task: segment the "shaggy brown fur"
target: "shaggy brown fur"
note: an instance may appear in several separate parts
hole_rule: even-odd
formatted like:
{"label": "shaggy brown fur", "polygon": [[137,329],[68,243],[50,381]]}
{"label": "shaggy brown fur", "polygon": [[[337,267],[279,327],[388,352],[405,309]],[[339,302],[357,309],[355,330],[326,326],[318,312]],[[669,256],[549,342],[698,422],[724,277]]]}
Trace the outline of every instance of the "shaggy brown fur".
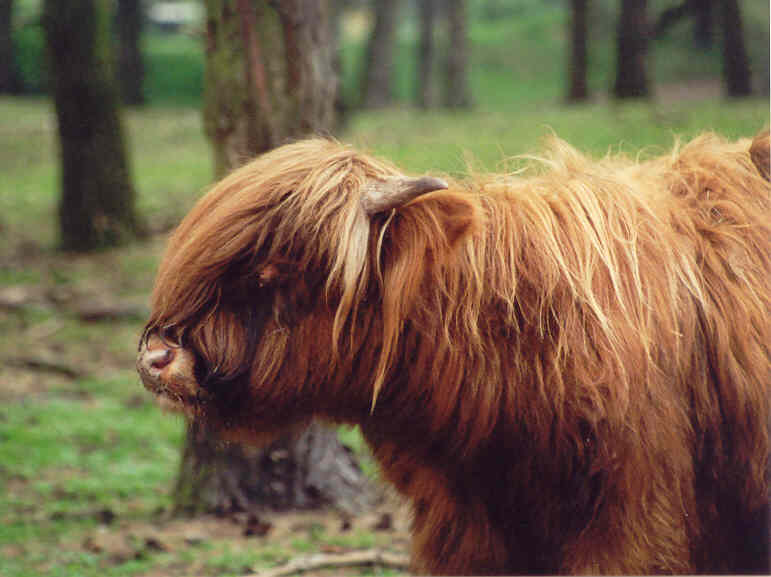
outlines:
{"label": "shaggy brown fur", "polygon": [[[750,156],[750,141],[730,143],[706,134],[663,157],[640,163],[614,157],[592,162],[559,140],[524,174],[476,177],[370,218],[361,208],[362,193],[373,183],[399,173],[394,167],[330,141],[310,140],[282,147],[257,159],[224,179],[198,203],[173,236],[159,273],[138,367],[146,384],[227,437],[247,441],[319,418],[359,424],[386,476],[414,505],[414,555],[417,571],[447,574],[729,572],[768,571],[768,487],[770,351],[771,190]],[[752,154],[760,167],[768,147],[768,134],[757,138]]]}

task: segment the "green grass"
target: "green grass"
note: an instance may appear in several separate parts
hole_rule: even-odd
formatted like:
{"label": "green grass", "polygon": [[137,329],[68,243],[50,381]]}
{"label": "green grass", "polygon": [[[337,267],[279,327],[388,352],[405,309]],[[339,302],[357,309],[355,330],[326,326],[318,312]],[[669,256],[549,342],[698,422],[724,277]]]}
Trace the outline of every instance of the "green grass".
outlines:
{"label": "green grass", "polygon": [[731,138],[753,135],[769,123],[768,101],[756,100],[730,104],[720,101],[691,102],[662,105],[635,103],[606,106],[598,104],[566,108],[553,105],[524,105],[517,111],[480,111],[468,113],[434,112],[423,114],[411,109],[395,109],[358,116],[349,124],[348,138],[385,156],[407,169],[414,171],[438,170],[463,175],[469,166],[477,170],[496,170],[504,167],[504,161],[512,156],[540,151],[545,137],[555,134],[582,150],[598,156],[611,151],[635,154],[642,148],[654,153],[670,148],[677,136],[686,139],[706,130],[712,130]]}
{"label": "green grass", "polygon": [[[123,502],[136,499],[143,501],[149,510],[165,503],[164,491],[159,493],[158,488],[166,488],[170,483],[181,437],[181,423],[175,418],[159,418],[158,409],[150,402],[127,402],[126,390],[133,395],[139,392],[135,376],[127,373],[112,379],[78,382],[68,389],[60,389],[36,398],[32,397],[13,404],[13,411],[7,406],[0,411],[0,435],[7,441],[0,446],[0,462],[6,464],[0,482],[6,489],[0,503],[0,515],[6,516],[25,507],[27,502],[37,503],[36,515],[67,514],[93,507],[110,507],[120,509]],[[9,479],[26,484],[24,499],[17,499],[7,491]],[[7,542],[7,535],[0,535],[0,543]],[[13,464],[12,471],[7,469],[7,464]]]}
{"label": "green grass", "polygon": [[[6,404],[0,412],[0,480],[0,552],[9,547],[22,547],[24,554],[0,555],[0,574],[9,577],[43,573],[54,575],[103,575],[103,556],[73,549],[72,541],[97,527],[105,510],[123,520],[150,518],[157,509],[167,506],[181,439],[182,424],[174,419],[162,418],[151,402],[127,403],[126,391],[137,391],[134,374],[125,373],[112,379],[74,383],[68,388]],[[131,568],[124,563],[109,575],[131,575]]]}

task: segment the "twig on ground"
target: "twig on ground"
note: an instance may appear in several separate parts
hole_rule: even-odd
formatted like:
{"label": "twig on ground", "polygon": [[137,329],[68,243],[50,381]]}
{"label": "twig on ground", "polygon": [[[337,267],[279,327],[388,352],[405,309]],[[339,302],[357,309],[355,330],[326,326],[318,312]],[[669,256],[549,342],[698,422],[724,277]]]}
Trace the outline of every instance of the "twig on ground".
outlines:
{"label": "twig on ground", "polygon": [[409,560],[407,556],[378,550],[365,550],[339,554],[327,554],[321,553],[293,559],[284,565],[259,571],[245,577],[283,577],[294,574],[324,569],[328,569],[375,565],[396,569],[407,570],[409,565]]}

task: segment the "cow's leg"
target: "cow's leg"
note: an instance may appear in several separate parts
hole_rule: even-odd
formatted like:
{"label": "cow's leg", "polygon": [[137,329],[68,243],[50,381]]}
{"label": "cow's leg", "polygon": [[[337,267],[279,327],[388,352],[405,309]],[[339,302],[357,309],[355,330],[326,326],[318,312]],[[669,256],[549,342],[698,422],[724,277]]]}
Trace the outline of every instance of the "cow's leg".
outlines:
{"label": "cow's leg", "polygon": [[470,489],[461,491],[464,478],[451,480],[445,471],[428,464],[425,458],[417,457],[401,445],[383,441],[379,434],[363,427],[364,434],[373,449],[373,454],[380,465],[382,474],[400,493],[410,500],[414,512],[412,534],[412,573],[419,574],[462,575],[479,574],[507,574],[510,558],[503,532],[491,522],[488,508],[479,495]]}
{"label": "cow's leg", "polygon": [[678,495],[677,483],[673,481],[674,486],[662,487],[649,491],[644,498],[615,491],[605,500],[593,521],[573,542],[567,544],[563,550],[560,573],[573,574],[681,574],[694,572],[691,556],[691,546],[688,526],[691,522],[682,500]]}
{"label": "cow's leg", "polygon": [[490,520],[487,508],[477,497],[471,496],[464,500],[459,498],[447,489],[447,485],[427,469],[412,477],[411,488],[420,494],[414,501],[413,570],[419,574],[464,575],[478,574],[493,575],[507,573],[508,555],[504,538],[500,531],[494,527]]}

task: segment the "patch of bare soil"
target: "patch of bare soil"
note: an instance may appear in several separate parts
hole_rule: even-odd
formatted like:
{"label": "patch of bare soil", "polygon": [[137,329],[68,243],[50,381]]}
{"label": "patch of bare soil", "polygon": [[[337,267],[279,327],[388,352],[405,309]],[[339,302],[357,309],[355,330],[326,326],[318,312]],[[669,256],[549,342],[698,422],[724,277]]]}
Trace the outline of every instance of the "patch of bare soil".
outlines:
{"label": "patch of bare soil", "polygon": [[[311,554],[302,547],[298,550],[298,543],[313,543],[312,553],[344,558],[347,553],[372,549],[402,557],[406,555],[409,547],[409,517],[407,509],[394,500],[389,500],[374,511],[355,517],[346,517],[332,510],[288,513],[242,514],[221,518],[212,516],[190,519],[162,519],[152,523],[115,520],[111,525],[102,525],[87,535],[72,548],[104,555],[109,564],[117,565],[158,552],[169,553],[174,559],[141,575],[144,577],[171,577],[185,575],[215,575],[218,571],[209,561],[227,551],[232,555],[248,552],[260,552],[264,562],[240,568],[244,575],[265,571]],[[359,575],[362,569],[358,567],[332,567],[302,572],[306,575]],[[361,539],[362,534],[372,535],[371,539]]]}

